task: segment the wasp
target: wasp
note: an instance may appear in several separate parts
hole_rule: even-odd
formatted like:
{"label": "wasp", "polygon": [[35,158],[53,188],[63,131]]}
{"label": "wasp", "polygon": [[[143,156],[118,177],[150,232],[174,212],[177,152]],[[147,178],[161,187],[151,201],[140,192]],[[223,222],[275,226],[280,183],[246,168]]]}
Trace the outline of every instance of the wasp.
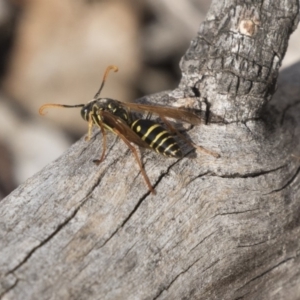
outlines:
{"label": "wasp", "polygon": [[[172,134],[175,133],[192,146],[208,154],[218,157],[220,156],[216,153],[208,150],[189,141],[168,122],[165,118],[170,118],[196,125],[202,123],[202,120],[195,112],[182,108],[134,103],[127,103],[108,98],[101,98],[100,95],[110,71],[118,72],[118,68],[112,65],[107,67],[105,72],[99,89],[92,100],[85,104],[70,105],[60,104],[53,104],[51,103],[42,105],[39,110],[39,114],[44,115],[45,108],[54,107],[75,108],[81,107],[81,115],[84,120],[88,122],[88,132],[86,140],[90,140],[93,126],[98,126],[102,132],[103,140],[103,147],[100,159],[94,160],[95,164],[100,164],[104,160],[106,148],[106,131],[110,131],[120,137],[133,153],[138,164],[144,179],[150,191],[155,195],[155,191],[150,182],[135,148],[132,143],[140,147],[152,149],[159,153],[169,157],[180,158],[183,156],[182,151]],[[152,114],[157,114],[161,120],[165,123],[168,130],[160,124],[150,119]],[[149,113],[146,118],[139,118],[135,116],[133,112]]]}

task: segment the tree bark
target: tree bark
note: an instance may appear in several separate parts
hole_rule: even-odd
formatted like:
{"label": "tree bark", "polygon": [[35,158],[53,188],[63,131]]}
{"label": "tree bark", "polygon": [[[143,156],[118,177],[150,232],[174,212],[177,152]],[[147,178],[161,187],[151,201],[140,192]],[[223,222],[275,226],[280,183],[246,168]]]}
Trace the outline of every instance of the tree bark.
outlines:
{"label": "tree bark", "polygon": [[278,71],[288,44],[289,35],[296,28],[299,18],[299,0],[273,1],[230,1],[213,1],[208,15],[181,61],[182,79],[177,90],[146,97],[146,101],[169,105],[183,104],[210,111],[209,124],[194,127],[187,133],[195,143],[221,154],[220,159],[183,148],[187,156],[182,159],[169,159],[147,150],[141,152],[146,171],[157,193],[156,197],[147,190],[134,158],[122,141],[108,133],[109,147],[105,161],[97,167],[91,160],[101,155],[101,135],[97,131],[90,142],[81,139],[60,158],[49,165],[1,201],[0,220],[0,299],[299,299],[300,291],[300,121],[300,63],[283,72],[275,95]]}

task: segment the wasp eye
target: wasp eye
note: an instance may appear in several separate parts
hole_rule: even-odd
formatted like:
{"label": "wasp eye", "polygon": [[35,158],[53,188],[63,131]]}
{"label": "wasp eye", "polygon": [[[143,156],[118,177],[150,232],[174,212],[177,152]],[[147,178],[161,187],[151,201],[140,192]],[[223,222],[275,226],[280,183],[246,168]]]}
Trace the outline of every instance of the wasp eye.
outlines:
{"label": "wasp eye", "polygon": [[89,117],[88,109],[86,108],[85,108],[81,110],[81,115],[84,120],[88,121]]}

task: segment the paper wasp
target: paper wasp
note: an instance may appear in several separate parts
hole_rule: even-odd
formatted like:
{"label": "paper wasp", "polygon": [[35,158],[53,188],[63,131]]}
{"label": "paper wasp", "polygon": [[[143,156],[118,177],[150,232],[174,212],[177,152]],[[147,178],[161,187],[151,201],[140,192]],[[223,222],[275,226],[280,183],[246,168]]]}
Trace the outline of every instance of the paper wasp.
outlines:
{"label": "paper wasp", "polygon": [[[165,118],[170,118],[196,125],[202,123],[202,119],[195,113],[186,109],[165,106],[149,105],[134,103],[127,103],[112,99],[99,97],[104,85],[110,70],[117,72],[118,68],[115,66],[109,66],[105,71],[102,82],[98,91],[95,95],[93,99],[86,104],[69,105],[59,104],[45,104],[39,108],[40,115],[43,115],[44,109],[51,107],[64,107],[68,108],[81,107],[81,115],[84,120],[88,122],[88,134],[85,140],[90,140],[93,125],[100,127],[103,137],[103,148],[101,158],[93,161],[99,165],[104,159],[106,147],[106,130],[111,131],[122,139],[135,156],[145,181],[151,192],[155,194],[154,190],[146,173],[135,148],[131,143],[133,143],[141,147],[150,148],[166,156],[171,157],[179,158],[183,156],[182,152],[172,133],[176,133],[184,140],[198,149],[219,158],[219,155],[194,144],[189,141],[174,128]],[[157,114],[170,130],[168,130],[158,123],[148,118],[136,118],[132,112],[146,112],[149,114]]]}

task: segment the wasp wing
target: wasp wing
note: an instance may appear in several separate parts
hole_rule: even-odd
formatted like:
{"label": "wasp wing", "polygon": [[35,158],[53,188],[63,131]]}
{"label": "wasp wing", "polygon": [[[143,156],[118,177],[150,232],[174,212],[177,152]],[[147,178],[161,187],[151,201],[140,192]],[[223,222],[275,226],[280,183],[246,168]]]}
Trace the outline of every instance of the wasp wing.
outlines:
{"label": "wasp wing", "polygon": [[120,133],[129,141],[134,143],[139,146],[145,148],[150,148],[150,146],[144,141],[127,125],[125,121],[124,121],[120,118],[106,111],[101,111],[101,114],[103,118],[105,127],[111,131],[117,130]]}
{"label": "wasp wing", "polygon": [[142,104],[136,103],[128,103],[120,102],[119,100],[119,104],[126,108],[126,107],[136,111],[143,112],[148,112],[156,114],[159,116],[167,117],[189,123],[193,125],[199,125],[200,123],[204,123],[202,118],[196,114],[196,113],[186,109],[187,108],[179,108],[167,106],[153,105]]}

